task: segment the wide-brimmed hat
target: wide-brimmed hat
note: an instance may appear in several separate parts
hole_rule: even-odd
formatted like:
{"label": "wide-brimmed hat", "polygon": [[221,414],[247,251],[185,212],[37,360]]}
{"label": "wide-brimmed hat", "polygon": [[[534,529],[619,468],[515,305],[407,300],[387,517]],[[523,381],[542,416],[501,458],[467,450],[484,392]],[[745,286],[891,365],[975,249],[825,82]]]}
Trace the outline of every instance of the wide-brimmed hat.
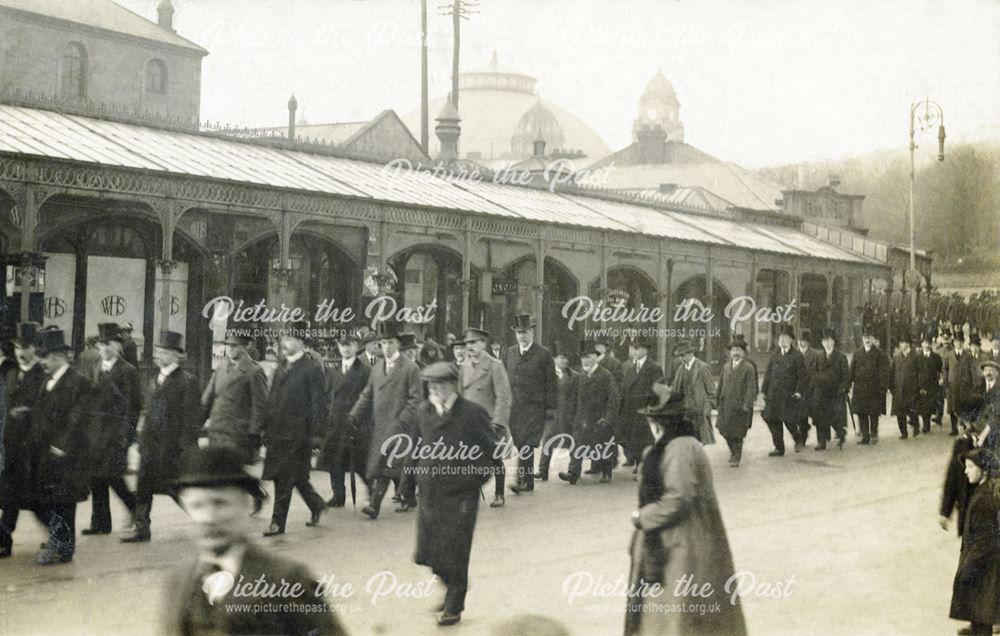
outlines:
{"label": "wide-brimmed hat", "polygon": [[652,392],[650,402],[647,406],[636,411],[638,415],[653,416],[667,416],[683,413],[684,398],[682,392],[674,392],[669,385],[657,382],[651,388]]}
{"label": "wide-brimmed hat", "polygon": [[684,355],[688,353],[692,353],[694,350],[692,343],[688,340],[679,340],[674,346],[673,351],[673,355],[676,356]]}
{"label": "wide-brimmed hat", "polygon": [[192,449],[182,456],[180,474],[172,483],[173,490],[178,491],[187,487],[210,487],[233,486],[241,488],[258,498],[262,492],[260,481],[245,471],[243,467],[243,456],[233,449],[225,446],[210,446],[205,448]]}
{"label": "wide-brimmed hat", "polygon": [[17,346],[22,347],[35,346],[37,343],[37,332],[41,329],[41,325],[35,322],[26,322],[18,324],[18,335],[11,340]]}
{"label": "wide-brimmed hat", "polygon": [[450,363],[441,361],[432,363],[419,372],[421,379],[428,382],[438,382],[457,381],[458,377],[458,372],[455,366]]}
{"label": "wide-brimmed hat", "polygon": [[182,334],[172,331],[161,332],[159,340],[155,344],[155,346],[160,348],[173,350],[184,354],[184,338]]}
{"label": "wide-brimmed hat", "polygon": [[72,349],[65,341],[65,334],[63,330],[53,326],[41,329],[37,334],[37,340],[36,347],[42,356],[52,353],[66,351]]}
{"label": "wide-brimmed hat", "polygon": [[981,369],[985,369],[987,367],[992,367],[1000,375],[1000,365],[997,361],[991,360],[985,360],[979,364]]}
{"label": "wide-brimmed hat", "polygon": [[531,314],[520,314],[515,317],[515,321],[511,329],[516,330],[522,330],[533,329],[536,325]]}
{"label": "wide-brimmed hat", "polygon": [[97,341],[99,342],[106,343],[113,340],[122,341],[122,335],[120,326],[116,323],[98,323],[97,328],[98,328]]}
{"label": "wide-brimmed hat", "polygon": [[465,342],[474,341],[478,341],[489,342],[490,338],[490,334],[488,331],[481,329],[469,327],[464,330],[463,334],[463,338]]}

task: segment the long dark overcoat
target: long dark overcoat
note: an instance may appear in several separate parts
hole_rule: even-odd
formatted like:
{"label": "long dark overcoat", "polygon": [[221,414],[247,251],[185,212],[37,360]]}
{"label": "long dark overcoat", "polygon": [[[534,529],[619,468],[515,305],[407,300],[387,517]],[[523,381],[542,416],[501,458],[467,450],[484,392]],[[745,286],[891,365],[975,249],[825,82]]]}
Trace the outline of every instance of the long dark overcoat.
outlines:
{"label": "long dark overcoat", "polygon": [[94,389],[92,410],[94,415],[95,441],[92,470],[95,477],[110,479],[123,476],[126,472],[128,450],[135,439],[135,431],[142,408],[142,389],[138,370],[123,359],[118,359],[109,371],[102,371],[99,363],[94,371]]}
{"label": "long dark overcoat", "polygon": [[636,412],[647,405],[651,397],[653,383],[664,375],[660,366],[647,357],[640,371],[636,373],[635,362],[622,364],[621,407],[616,434],[617,442],[640,451],[653,441],[645,417]]}
{"label": "long dark overcoat", "polygon": [[815,363],[815,370],[811,376],[811,392],[812,414],[827,418],[833,426],[837,424],[846,425],[847,417],[846,397],[850,384],[850,376],[849,365],[845,354],[835,348],[829,355],[824,351],[818,351]]}
{"label": "long dark overcoat", "polygon": [[929,414],[935,411],[942,373],[942,361],[940,356],[932,351],[925,355],[924,351],[917,351],[917,391],[914,408],[918,414]]}
{"label": "long dark overcoat", "polygon": [[723,365],[716,397],[718,413],[717,427],[721,435],[728,438],[744,438],[752,425],[753,407],[758,391],[756,368],[744,358],[735,368],[731,361]]}
{"label": "long dark overcoat", "polygon": [[864,415],[879,415],[885,413],[886,392],[889,380],[889,366],[887,357],[877,346],[873,346],[867,352],[863,347],[855,350],[850,365],[850,379],[853,386],[851,398],[851,405],[854,413]]}
{"label": "long dark overcoat", "polygon": [[505,363],[512,392],[512,403],[510,426],[514,444],[518,447],[528,446],[537,447],[544,432],[546,415],[546,410],[556,410],[558,403],[558,389],[553,360],[549,350],[536,342],[532,344],[523,357],[517,344],[508,348]]}
{"label": "long dark overcoat", "polygon": [[150,381],[149,396],[146,401],[146,412],[139,443],[140,463],[138,479],[149,486],[154,493],[167,494],[171,492],[173,483],[179,475],[180,456],[197,447],[198,432],[203,423],[198,383],[195,376],[178,367],[159,384],[156,378]]}
{"label": "long dark overcoat", "polygon": [[22,374],[17,366],[9,371],[6,378],[6,403],[7,411],[4,423],[4,467],[0,477],[0,502],[16,506],[30,495],[33,435],[31,410],[45,385],[47,377],[39,362],[35,363],[30,370]]}
{"label": "long dark overcoat", "polygon": [[236,361],[226,359],[216,368],[200,399],[209,419],[209,444],[215,446],[226,446],[234,449],[242,455],[246,463],[251,463],[257,455],[259,444],[259,437],[263,431],[267,410],[268,390],[266,373],[259,364],[246,355]]}
{"label": "long dark overcoat", "polygon": [[610,371],[598,364],[592,374],[582,373],[579,377],[578,397],[573,432],[574,443],[578,446],[588,446],[590,451],[600,450],[597,446],[605,444],[614,438],[614,426],[620,412],[621,399],[617,383]]}
{"label": "long dark overcoat", "polygon": [[916,355],[912,350],[907,354],[898,353],[893,357],[890,372],[892,399],[892,415],[908,415],[915,407],[917,388],[917,366]]}
{"label": "long dark overcoat", "polygon": [[[806,367],[802,353],[791,348],[783,356],[779,350],[771,356],[765,372],[762,388],[765,398],[764,421],[797,422],[808,415],[807,397],[809,393],[809,381]],[[801,394],[800,398],[793,398],[796,393]]]}
{"label": "long dark overcoat", "polygon": [[1000,538],[1000,499],[993,484],[987,482],[977,486],[971,495],[965,517],[961,551],[953,585],[953,595],[949,614],[950,618],[988,625],[1000,624]]}
{"label": "long dark overcoat", "polygon": [[95,440],[92,415],[90,411],[93,387],[89,381],[73,368],[69,366],[49,391],[43,386],[32,413],[32,478],[29,490],[31,500],[41,504],[80,502],[86,500],[90,492],[91,467]]}
{"label": "long dark overcoat", "polygon": [[[329,369],[326,378],[326,386],[328,405],[324,444],[315,469],[329,472],[337,470],[355,470],[364,472],[363,467],[367,460],[367,439],[362,428],[352,434],[348,421],[348,415],[367,384],[371,370],[360,356],[355,358],[346,375],[340,362]],[[353,454],[355,466],[350,466],[350,459]]]}
{"label": "long dark overcoat", "polygon": [[269,396],[265,424],[265,444],[267,452],[262,479],[270,480],[280,479],[297,482],[308,479],[311,463],[313,439],[323,434],[326,412],[325,383],[322,366],[309,356],[304,355],[293,362],[283,361],[276,370]]}

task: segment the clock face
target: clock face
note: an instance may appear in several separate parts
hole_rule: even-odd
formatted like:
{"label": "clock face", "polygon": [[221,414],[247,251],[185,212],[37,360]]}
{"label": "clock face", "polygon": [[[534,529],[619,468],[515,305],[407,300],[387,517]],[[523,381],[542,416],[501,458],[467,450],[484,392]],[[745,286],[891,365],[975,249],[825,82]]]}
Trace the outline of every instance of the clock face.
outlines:
{"label": "clock face", "polygon": [[646,118],[651,121],[656,120],[658,116],[658,112],[655,108],[651,108],[646,111]]}

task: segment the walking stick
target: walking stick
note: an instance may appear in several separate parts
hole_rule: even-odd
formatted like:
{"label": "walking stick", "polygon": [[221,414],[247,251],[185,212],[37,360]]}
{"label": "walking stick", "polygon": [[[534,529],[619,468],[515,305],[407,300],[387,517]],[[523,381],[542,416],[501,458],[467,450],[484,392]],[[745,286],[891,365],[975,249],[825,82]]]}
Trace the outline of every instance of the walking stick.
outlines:
{"label": "walking stick", "polygon": [[856,422],[853,412],[853,408],[849,394],[845,394],[848,410],[851,420],[853,429],[856,435],[858,434]]}
{"label": "walking stick", "polygon": [[356,512],[356,506],[357,490],[355,466],[355,439],[353,433],[349,438],[349,460],[350,486],[353,511]]}

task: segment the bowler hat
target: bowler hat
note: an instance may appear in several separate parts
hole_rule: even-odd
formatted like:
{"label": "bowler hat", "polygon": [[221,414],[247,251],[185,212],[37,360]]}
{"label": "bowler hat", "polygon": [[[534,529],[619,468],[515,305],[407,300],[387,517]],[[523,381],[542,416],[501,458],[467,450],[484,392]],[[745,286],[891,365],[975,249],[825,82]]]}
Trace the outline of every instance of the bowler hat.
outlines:
{"label": "bowler hat", "polygon": [[37,334],[41,327],[37,322],[26,322],[18,324],[18,336],[13,339],[14,344],[20,347],[25,347],[37,345]]}
{"label": "bowler hat", "polygon": [[98,333],[97,338],[98,342],[106,343],[112,340],[122,341],[121,329],[117,323],[97,323]]}
{"label": "bowler hat", "polygon": [[374,342],[378,340],[378,335],[374,330],[367,326],[363,326],[357,331],[360,337],[360,341],[362,346],[366,345],[371,342]]}
{"label": "bowler hat", "polygon": [[964,342],[965,338],[964,333],[960,330],[956,330],[958,331],[953,332],[952,337],[953,341],[958,342]]}
{"label": "bowler hat", "polygon": [[160,335],[160,339],[156,342],[155,346],[160,348],[173,350],[184,354],[184,339],[182,334],[172,331],[163,331]]}
{"label": "bowler hat", "polygon": [[969,344],[971,345],[980,346],[981,344],[980,336],[977,334],[971,334],[969,338]]}
{"label": "bowler hat", "polygon": [[516,330],[525,330],[534,328],[536,325],[531,315],[529,314],[520,314],[515,317],[515,322],[511,329]]}
{"label": "bowler hat", "polygon": [[745,353],[748,349],[748,345],[744,338],[742,334],[735,334],[732,339],[730,343],[729,348],[737,347],[742,348]]}
{"label": "bowler hat", "polygon": [[243,457],[234,449],[224,446],[208,446],[210,447],[193,449],[184,454],[181,460],[181,470],[179,476],[172,483],[174,490],[180,490],[187,487],[207,487],[236,486],[257,497],[263,493],[259,480],[246,472],[243,467]]}
{"label": "bowler hat", "polygon": [[37,349],[44,355],[51,353],[70,350],[72,348],[64,342],[64,331],[55,326],[51,326],[41,329],[37,334]]}
{"label": "bowler hat", "polygon": [[673,392],[669,385],[657,382],[651,388],[652,394],[650,404],[636,411],[639,415],[656,416],[665,416],[679,414],[683,412],[684,397],[682,392]]}
{"label": "bowler hat", "polygon": [[490,338],[489,332],[483,329],[473,328],[469,327],[464,330],[463,337],[466,342],[477,341],[489,342]]}
{"label": "bowler hat", "polygon": [[821,340],[831,339],[837,342],[838,338],[835,330],[831,328],[824,328],[821,333]]}
{"label": "bowler hat", "polygon": [[[789,337],[795,340],[795,332],[794,327],[790,324],[781,324],[779,331],[779,335],[784,335]],[[808,334],[808,330],[804,330],[805,334]]]}
{"label": "bowler hat", "polygon": [[411,332],[402,332],[404,333],[399,333],[397,337],[399,341],[399,349],[404,351],[406,350],[415,349],[417,345],[416,340],[416,334]]}
{"label": "bowler hat", "polygon": [[674,345],[673,352],[673,356],[679,356],[684,355],[688,353],[692,353],[694,350],[692,343],[688,340],[680,340]]}
{"label": "bowler hat", "polygon": [[455,366],[450,363],[441,361],[432,363],[423,369],[420,373],[421,379],[430,382],[439,382],[456,381],[458,377],[458,372]]}
{"label": "bowler hat", "polygon": [[582,357],[591,354],[600,355],[595,341],[591,340],[586,340],[581,343],[579,355]]}

